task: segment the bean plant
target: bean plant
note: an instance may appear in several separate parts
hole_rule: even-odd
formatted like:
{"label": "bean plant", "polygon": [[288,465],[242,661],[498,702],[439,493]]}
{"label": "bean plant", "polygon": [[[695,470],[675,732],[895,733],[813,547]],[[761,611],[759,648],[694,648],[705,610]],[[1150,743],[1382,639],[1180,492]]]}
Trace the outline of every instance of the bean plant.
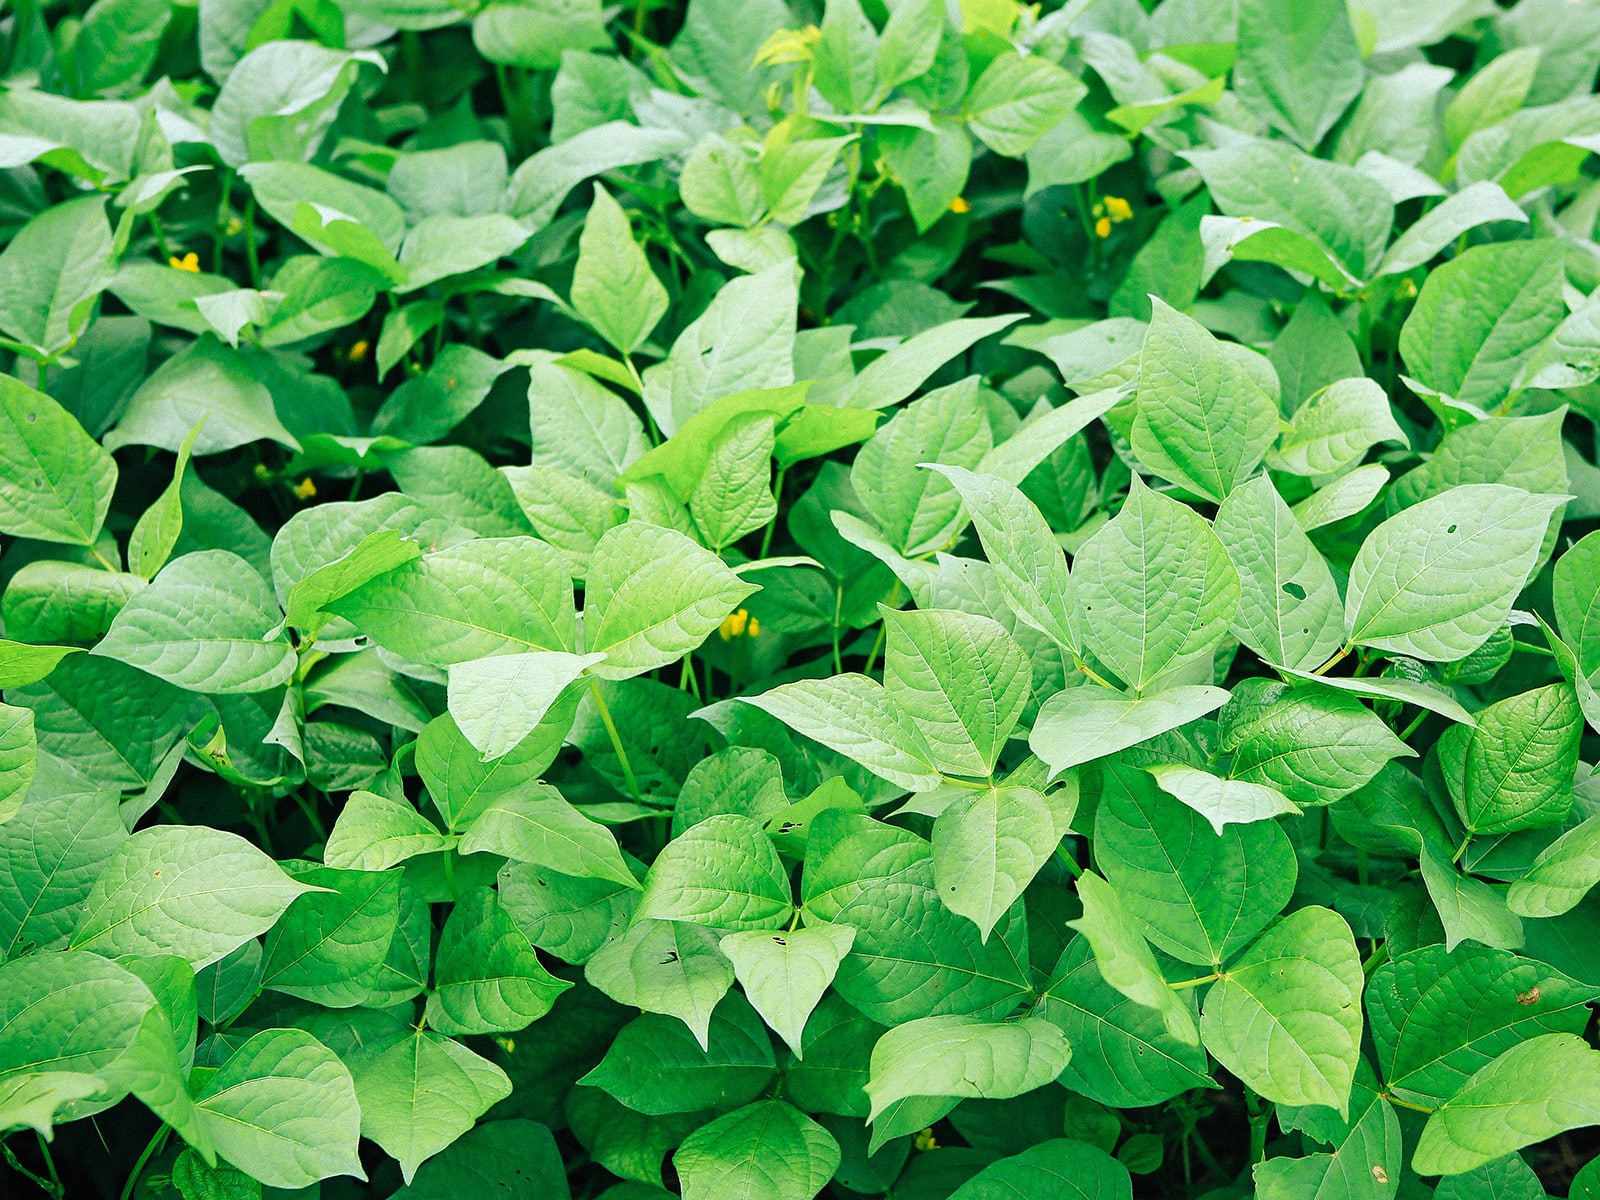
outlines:
{"label": "bean plant", "polygon": [[1590,1010],[1600,999],[1600,749],[1600,96],[1600,2],[1587,0],[383,0],[11,0],[0,29],[0,1194],[56,1200],[850,1200],[1459,1200],[1599,1197],[1600,1065]]}

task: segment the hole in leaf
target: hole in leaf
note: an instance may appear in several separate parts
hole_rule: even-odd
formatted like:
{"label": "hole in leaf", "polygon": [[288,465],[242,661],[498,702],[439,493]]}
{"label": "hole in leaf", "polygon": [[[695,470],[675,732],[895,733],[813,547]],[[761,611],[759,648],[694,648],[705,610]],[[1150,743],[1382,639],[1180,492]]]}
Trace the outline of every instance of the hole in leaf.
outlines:
{"label": "hole in leaf", "polygon": [[1307,594],[1303,586],[1293,582],[1289,582],[1282,585],[1283,592],[1298,600],[1304,600]]}

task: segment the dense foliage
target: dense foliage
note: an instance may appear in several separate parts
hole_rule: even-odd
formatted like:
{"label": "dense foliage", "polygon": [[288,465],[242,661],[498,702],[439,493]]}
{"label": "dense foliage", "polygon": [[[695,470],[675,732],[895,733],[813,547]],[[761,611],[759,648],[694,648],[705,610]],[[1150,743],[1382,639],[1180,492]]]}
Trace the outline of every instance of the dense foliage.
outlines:
{"label": "dense foliage", "polygon": [[9,1198],[536,1200],[807,1200],[811,1197],[1350,1200],[1597,1197],[1600,1070],[1589,1014],[1600,990],[1600,570],[1600,245],[1599,3],[1589,0],[1069,0],[689,0],[602,9],[598,0],[20,0],[0,20],[0,535],[0,1191]]}

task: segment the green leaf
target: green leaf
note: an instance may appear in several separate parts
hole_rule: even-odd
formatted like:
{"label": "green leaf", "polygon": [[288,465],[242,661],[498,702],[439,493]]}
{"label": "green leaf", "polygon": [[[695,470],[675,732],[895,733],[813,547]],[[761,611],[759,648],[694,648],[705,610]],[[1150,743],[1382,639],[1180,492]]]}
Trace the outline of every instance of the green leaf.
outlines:
{"label": "green leaf", "polygon": [[579,256],[572,284],[572,303],[577,312],[618,351],[626,356],[638,348],[665,313],[669,298],[652,271],[642,249],[635,242],[625,212],[597,182],[593,201],[579,241]]}
{"label": "green leaf", "polygon": [[457,1140],[488,1109],[511,1094],[511,1082],[503,1071],[456,1041],[428,1030],[418,1030],[357,1069],[354,1094],[360,1101],[360,1131],[399,1161],[405,1181],[410,1184],[420,1164]]}
{"label": "green leaf", "polygon": [[[1359,1067],[1348,1119],[1343,1121],[1326,1117],[1315,1107],[1306,1114],[1294,1113],[1303,1134],[1333,1146],[1332,1154],[1312,1153],[1300,1158],[1280,1156],[1255,1164],[1252,1173],[1260,1200],[1331,1200],[1335,1195],[1385,1200],[1395,1195],[1402,1167],[1403,1148],[1400,1123],[1392,1105],[1380,1095],[1369,1068]],[[1291,1119],[1287,1110],[1279,1110],[1285,1120]]]}
{"label": "green leaf", "polygon": [[1240,578],[1211,527],[1193,510],[1135,480],[1121,512],[1082,546],[1074,563],[1073,580],[1086,646],[1133,688],[1142,690],[1164,673],[1212,653],[1221,642],[1239,607]]}
{"label": "green leaf", "polygon": [[449,666],[449,711],[464,736],[481,752],[485,761],[503,757],[526,739],[541,722],[566,689],[592,667],[606,659],[604,654],[577,655],[561,651],[536,651],[518,654],[499,655]]}
{"label": "green leaf", "polygon": [[134,834],[115,849],[85,900],[72,939],[72,947],[111,954],[179,954],[197,969],[223,958],[238,945],[269,930],[297,896],[315,889],[288,876],[271,860],[239,836],[202,826],[156,825]]}
{"label": "green leaf", "polygon": [[1284,411],[1294,413],[1311,396],[1330,384],[1362,374],[1362,362],[1352,339],[1319,291],[1308,290],[1297,305],[1287,324],[1273,341],[1268,357],[1280,381]]}
{"label": "green leaf", "polygon": [[395,872],[342,871],[332,867],[302,866],[293,871],[296,881],[315,889],[296,898],[268,935],[261,984],[265,987],[330,1007],[350,1007],[364,1002],[387,956],[399,922],[400,876]]}
{"label": "green leaf", "polygon": [[1277,449],[1267,456],[1270,467],[1306,476],[1336,475],[1358,464],[1371,446],[1386,441],[1409,446],[1407,437],[1394,420],[1387,398],[1381,387],[1368,378],[1338,380],[1312,395],[1296,412]]}
{"label": "green leaf", "polygon": [[750,1003],[773,1030],[779,1034],[799,1058],[803,1058],[802,1035],[808,1019],[835,977],[839,965],[854,941],[854,928],[823,923],[781,933],[749,931],[728,934],[721,939],[720,948],[730,961]]}
{"label": "green leaf", "polygon": [[1267,0],[1244,0],[1240,8],[1238,57],[1235,66],[1235,89],[1259,116],[1309,150],[1315,147],[1361,90],[1364,79],[1361,55],[1346,7],[1337,0],[1318,0],[1286,9]]}
{"label": "green leaf", "polygon": [[1577,1126],[1595,1124],[1600,1118],[1600,1055],[1573,1033],[1548,1033],[1515,1045],[1474,1073],[1456,1093],[1430,1115],[1415,1150],[1411,1164],[1419,1174],[1459,1175],[1508,1153]]}
{"label": "green leaf", "polygon": [[1067,830],[1044,795],[1031,787],[989,787],[961,794],[936,818],[932,833],[934,881],[944,906],[976,923],[984,941],[1049,859]]}
{"label": "green leaf", "polygon": [[[1162,1013],[1131,999],[1107,981],[1087,935],[1070,941],[1040,995],[1040,1014],[1062,1027],[1074,1052],[1059,1081],[1066,1087],[1104,1105],[1126,1108],[1158,1104],[1193,1088],[1214,1088],[1192,1015],[1188,1016],[1189,1042],[1167,1033]],[[1157,971],[1155,982],[1169,995],[1174,995]]]}
{"label": "green leaf", "polygon": [[924,791],[936,786],[941,778],[932,762],[932,752],[910,715],[881,684],[865,675],[845,674],[822,680],[808,680],[779,686],[763,694],[737,698],[783,721],[797,732],[840,752],[888,781],[909,790]]}
{"label": "green leaf", "polygon": [[0,258],[0,330],[18,341],[37,358],[48,359],[72,348],[91,320],[96,299],[112,278],[116,253],[102,195],[80,197],[44,209],[15,232]]}
{"label": "green leaf", "polygon": [[1389,1089],[1403,1099],[1433,1108],[1455,1095],[1469,1077],[1511,1047],[1548,1032],[1581,1033],[1587,1022],[1587,1004],[1597,996],[1594,986],[1576,982],[1543,962],[1482,946],[1462,945],[1448,951],[1436,943],[1398,957],[1374,973],[1367,989],[1366,1007],[1372,1035]]}
{"label": "green leaf", "polygon": [[1030,673],[1024,652],[1002,626],[988,618],[950,610],[883,611],[887,637],[884,666],[886,692],[913,718],[929,747],[934,764],[944,772],[972,776],[990,776],[1008,738],[1022,714],[1030,689]]}
{"label": "green leaf", "polygon": [[718,814],[700,822],[669,843],[657,857],[647,877],[637,913],[641,917],[694,922],[729,931],[780,929],[793,912],[787,873],[771,841],[754,821],[736,814]]}
{"label": "green leaf", "polygon": [[1039,1143],[1016,1155],[989,1164],[951,1193],[950,1200],[1008,1200],[1021,1196],[1049,1196],[1069,1200],[1132,1200],[1132,1182],[1126,1167],[1106,1153],[1083,1141],[1065,1138]]}
{"label": "green leaf", "polygon": [[49,397],[5,375],[0,380],[0,531],[18,537],[93,546],[110,507],[118,473],[115,461],[89,437],[73,416]]}
{"label": "green leaf", "polygon": [[1572,805],[1572,786],[1584,722],[1572,686],[1563,682],[1510,696],[1477,712],[1477,726],[1449,729],[1439,743],[1439,753],[1456,810],[1467,830],[1474,835],[1499,834],[1563,823]]}
{"label": "green leaf", "polygon": [[594,953],[584,970],[587,981],[619,1003],[677,1018],[690,1030],[702,1048],[707,1050],[712,1014],[733,983],[736,974],[729,960],[719,951],[717,934],[701,926],[675,921],[640,919]]}
{"label": "green leaf", "polygon": [[309,1034],[297,1029],[274,1029],[257,1033],[242,1044],[205,1082],[194,1099],[202,1125],[223,1157],[269,1187],[299,1189],[336,1174],[365,1179],[357,1153],[362,1115],[349,1071],[333,1052]]}
{"label": "green leaf", "polygon": [[1278,427],[1276,405],[1237,360],[1199,324],[1156,298],[1151,325],[1141,354],[1136,401],[1138,411],[1130,438],[1135,453],[1150,470],[1219,503],[1255,469],[1275,439]]}
{"label": "green leaf", "polygon": [[834,921],[841,910],[874,882],[903,876],[932,855],[928,842],[909,831],[867,817],[837,810],[825,811],[817,815],[807,839],[802,884],[802,902],[807,918]]}
{"label": "green leaf", "polygon": [[1535,563],[1550,516],[1563,502],[1563,497],[1535,496],[1500,484],[1468,484],[1426,499],[1381,523],[1366,539],[1352,564],[1346,598],[1346,628],[1349,641],[1387,652],[1433,661],[1459,661],[1483,644],[1503,623]]}
{"label": "green leaf", "polygon": [[261,692],[288,682],[298,662],[288,641],[272,634],[281,627],[277,606],[265,582],[248,563],[229,551],[207,550],[184,555],[167,565],[150,585],[128,600],[93,653],[121,660],[185,689],[220,694]]}
{"label": "green leaf", "polygon": [[817,1194],[834,1175],[840,1164],[840,1147],[832,1134],[790,1105],[780,1100],[766,1100],[741,1108],[701,1127],[686,1139],[673,1158],[685,1200],[704,1200],[737,1195],[762,1200],[804,1200]]}
{"label": "green leaf", "polygon": [[843,149],[853,141],[853,137],[813,138],[765,146],[760,163],[762,190],[772,220],[781,225],[795,225],[809,215],[810,206]]}
{"label": "green leaf", "polygon": [[754,154],[744,146],[712,133],[701,138],[685,161],[680,181],[680,193],[684,206],[693,214],[717,223],[747,227],[756,225],[766,207]]}
{"label": "green leaf", "polygon": [[1553,571],[1552,598],[1557,625],[1563,638],[1571,648],[1581,672],[1587,677],[1600,669],[1600,536],[1590,534],[1581,539],[1557,559]]}
{"label": "green leaf", "polygon": [[[1378,274],[1399,274],[1425,263],[1446,246],[1474,227],[1496,221],[1527,222],[1527,216],[1519,206],[1510,199],[1497,183],[1481,181],[1469,185],[1434,208],[1397,238],[1384,257]],[[1517,52],[1513,51],[1501,57],[1497,62],[1513,57]]]}
{"label": "green leaf", "polygon": [[1026,1093],[1054,1080],[1069,1061],[1071,1050],[1059,1027],[1039,1017],[1027,1017],[1013,1022],[991,1023],[960,1016],[933,1016],[905,1023],[886,1032],[873,1047],[870,1078],[865,1088],[871,1100],[870,1122],[895,1103],[916,1096],[953,1096],[1004,1099]]}
{"label": "green leaf", "polygon": [[1300,812],[1300,808],[1276,788],[1253,782],[1229,778],[1221,778],[1209,772],[1178,763],[1155,764],[1147,769],[1161,788],[1206,818],[1220,836],[1225,825],[1232,823],[1245,824],[1273,819],[1278,816]]}
{"label": "green leaf", "polygon": [[129,538],[127,557],[131,572],[147,579],[152,579],[169,558],[181,534],[183,521],[181,490],[183,479],[193,447],[202,426],[198,424],[185,438],[178,451],[172,480],[157,499],[140,517]]}
{"label": "green leaf", "polygon": [[481,539],[442,549],[383,573],[327,605],[327,610],[351,621],[382,647],[413,661],[444,667],[500,654],[571,650],[576,626],[570,578],[555,549],[532,537]]}
{"label": "green leaf", "polygon": [[1207,715],[1227,702],[1228,694],[1224,689],[1207,686],[1170,687],[1143,697],[1132,697],[1098,686],[1088,684],[1059,691],[1042,705],[1029,740],[1030,747],[1055,773],[1124,750]]}
{"label": "green leaf", "polygon": [[570,876],[607,880],[632,889],[639,886],[623,859],[614,837],[606,827],[584,815],[548,784],[529,784],[508,795],[498,796],[477,812],[460,843],[461,854],[488,852],[518,861],[529,862]]}
{"label": "green leaf", "polygon": [[[891,407],[908,397],[941,367],[983,339],[1015,324],[1023,314],[1006,314],[988,318],[964,318],[946,322],[913,336],[867,365],[847,385],[840,403],[847,407],[878,409]],[[923,460],[939,457],[932,454]]]}
{"label": "green leaf", "polygon": [[1567,831],[1540,852],[1526,874],[1512,883],[1506,897],[1507,906],[1518,916],[1541,918],[1558,916],[1574,908],[1600,879],[1600,815],[1586,819]]}
{"label": "green leaf", "polygon": [[127,445],[148,445],[178,453],[191,430],[203,420],[204,424],[191,452],[204,457],[259,440],[274,441],[291,449],[299,449],[299,443],[280,420],[274,408],[272,394],[256,377],[240,353],[208,335],[162,363],[138,388],[115,428],[102,439],[108,451]]}
{"label": "green leaf", "polygon": [[49,947],[70,935],[81,907],[106,862],[129,834],[119,815],[115,791],[87,790],[35,798],[0,828],[0,959],[15,957],[31,946]]}
{"label": "green leaf", "polygon": [[0,689],[13,689],[36,683],[48,677],[59,663],[68,655],[81,652],[77,647],[30,644],[0,639]]}
{"label": "green leaf", "polygon": [[1339,798],[1368,783],[1391,758],[1416,754],[1373,713],[1351,697],[1305,685],[1292,686],[1261,680],[1246,680],[1239,685],[1217,719],[1220,747],[1234,754],[1230,775],[1233,779],[1270,786],[1299,804],[1324,804]]}
{"label": "green leaf", "polygon": [[1400,351],[1411,374],[1426,385],[1463,403],[1488,411],[1521,385],[1518,377],[1544,339],[1555,330],[1565,313],[1561,295],[1564,255],[1560,242],[1533,239],[1472,247],[1430,273],[1401,332]]}
{"label": "green leaf", "polygon": [[1104,789],[1094,826],[1096,861],[1140,930],[1161,951],[1190,964],[1218,967],[1244,947],[1283,909],[1293,891],[1296,874],[1295,855],[1287,837],[1276,821],[1226,826],[1219,836],[1199,814],[1161,791],[1147,773],[1128,766],[1112,765],[1105,770]]}
{"label": "green leaf", "polygon": [[0,825],[8,822],[19,812],[35,778],[37,766],[37,739],[34,713],[31,709],[0,704]]}
{"label": "green leaf", "polygon": [[584,626],[587,651],[606,654],[606,661],[590,668],[592,673],[608,679],[626,679],[674,662],[700,645],[757,586],[743,582],[715,556],[679,533],[648,524],[630,523],[612,529],[600,540],[591,562],[585,590]]}
{"label": "green leaf", "polygon": [[772,416],[752,415],[731,421],[712,441],[705,467],[686,501],[704,540],[717,555],[741,537],[776,520],[778,506],[770,488],[770,464],[776,445]]}
{"label": "green leaf", "polygon": [[489,888],[475,888],[459,896],[441,935],[436,958],[434,990],[428,999],[426,1013],[430,1027],[444,1034],[515,1033],[545,1015],[570,983],[553,977],[541,963],[536,951]]}
{"label": "green leaf", "polygon": [[1440,714],[1453,721],[1469,725],[1476,723],[1474,718],[1444,687],[1401,677],[1373,677],[1319,676],[1307,671],[1273,665],[1280,673],[1304,682],[1338,691],[1373,699],[1389,700],[1415,705]]}
{"label": "green leaf", "polygon": [[1221,1063],[1264,1097],[1280,1104],[1324,1104],[1347,1116],[1359,1051],[1362,1023],[1360,999],[1364,981],[1359,954],[1345,919],[1328,909],[1313,906],[1297,910],[1267,932],[1226,969],[1206,997],[1201,1020],[1202,1041]]}
{"label": "green leaf", "polygon": [[975,82],[965,101],[965,114],[970,131],[996,153],[1015,158],[1024,155],[1048,130],[1067,116],[1087,93],[1086,85],[1041,55],[998,54]]}
{"label": "green leaf", "polygon": [[602,1089],[632,1109],[651,1115],[712,1109],[726,1111],[752,1101],[764,1091],[775,1073],[775,1061],[768,1033],[754,1010],[735,993],[718,1006],[709,1026],[709,1041],[702,1047],[681,1021],[648,1013],[627,1024],[618,1034],[599,1065],[577,1082]]}
{"label": "green leaf", "polygon": [[1425,886],[1443,927],[1445,948],[1454,950],[1465,939],[1504,949],[1513,949],[1524,944],[1523,923],[1508,910],[1503,895],[1479,879],[1460,873],[1447,856],[1447,852],[1431,842],[1425,841],[1420,851],[1420,867]]}
{"label": "green leaf", "polygon": [[1078,896],[1083,906],[1083,916],[1069,924],[1081,932],[1092,949],[1094,962],[1101,980],[1129,999],[1160,1016],[1166,1037],[1188,1046],[1198,1046],[1200,1039],[1193,1012],[1169,986],[1144,938],[1126,912],[1115,888],[1092,872],[1085,872],[1077,881]]}
{"label": "green leaf", "polygon": [[1328,660],[1342,642],[1342,602],[1330,568],[1268,478],[1263,476],[1239,486],[1219,507],[1213,529],[1240,577],[1241,591],[1239,609],[1231,628],[1236,637],[1266,660],[1309,670]]}
{"label": "green leaf", "polygon": [[378,530],[366,536],[345,554],[306,573],[289,587],[285,604],[286,623],[306,632],[316,632],[333,617],[325,607],[378,576],[417,559],[423,551],[417,541],[392,528]]}

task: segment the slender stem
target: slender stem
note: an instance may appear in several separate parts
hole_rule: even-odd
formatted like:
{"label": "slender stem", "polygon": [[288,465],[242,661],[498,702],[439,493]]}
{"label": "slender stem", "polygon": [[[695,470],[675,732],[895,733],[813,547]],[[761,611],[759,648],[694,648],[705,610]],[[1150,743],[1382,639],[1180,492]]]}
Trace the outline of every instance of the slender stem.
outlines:
{"label": "slender stem", "polygon": [[251,189],[247,194],[243,215],[243,233],[245,238],[247,261],[250,283],[252,288],[260,288],[260,271],[259,256],[256,241],[255,218],[256,202],[254,193]]}
{"label": "slender stem", "polygon": [[221,177],[222,181],[221,192],[214,224],[213,237],[213,273],[221,275],[223,269],[223,252],[226,235],[226,216],[229,206],[234,175],[233,168],[226,168]]}
{"label": "slender stem", "polygon": [[1074,664],[1079,671],[1096,684],[1112,690],[1118,690],[1108,681],[1091,668],[1080,656],[1074,655]]}
{"label": "slender stem", "polygon": [[156,1131],[140,1155],[126,1180],[120,1196],[120,1200],[129,1200],[137,1183],[150,1159],[163,1148],[171,1132],[170,1126],[163,1124]]}
{"label": "slender stem", "polygon": [[39,1149],[54,1188],[54,1195],[61,1198],[65,1197],[65,1190],[53,1161],[49,1143],[43,1135],[36,1130],[35,1135]]}
{"label": "slender stem", "polygon": [[1545,657],[1554,657],[1554,653],[1546,647],[1513,639],[1513,650]]}
{"label": "slender stem", "polygon": [[1469,846],[1473,836],[1470,830],[1468,831],[1455,851],[1451,860],[1452,864],[1459,863]]}
{"label": "slender stem", "polygon": [[1387,941],[1383,941],[1374,949],[1362,965],[1364,975],[1368,978],[1389,959],[1390,953]]}
{"label": "slender stem", "polygon": [[520,162],[532,152],[534,133],[532,105],[528,92],[526,74],[520,68],[511,68],[497,62],[494,68],[497,85],[505,112],[512,144],[513,162]]}
{"label": "slender stem", "polygon": [[836,589],[836,598],[835,611],[832,626],[832,651],[835,674],[843,674],[840,639],[841,635],[841,619],[843,588],[842,582]]}
{"label": "slender stem", "polygon": [[1349,644],[1339,650],[1334,656],[1313,671],[1313,674],[1320,676],[1324,675],[1351,653],[1352,648]]}
{"label": "slender stem", "polygon": [[454,864],[455,851],[447,849],[444,853],[444,871],[447,887],[453,900],[459,898],[455,883],[453,862]]}
{"label": "slender stem", "polygon": [[1426,718],[1428,714],[1428,710],[1424,709],[1419,711],[1414,718],[1398,736],[1403,740],[1407,739],[1419,728]]}
{"label": "slender stem", "polygon": [[787,465],[780,465],[777,469],[773,491],[776,502],[774,513],[764,532],[758,557],[763,558],[768,556],[775,529],[782,509],[783,488],[787,469]]}
{"label": "slender stem", "polygon": [[1397,1106],[1430,1115],[1434,1110],[1425,1106],[1401,1099],[1390,1093],[1381,1093],[1382,1098]]}
{"label": "slender stem", "polygon": [[1169,988],[1176,991],[1197,987],[1220,979],[1220,973],[1215,972],[1207,975],[1177,982],[1169,982]]}
{"label": "slender stem", "polygon": [[87,548],[91,554],[101,565],[105,569],[115,573],[119,573],[119,568],[115,565],[96,547],[92,545]]}
{"label": "slender stem", "polygon": [[1264,1161],[1267,1130],[1274,1111],[1272,1104],[1263,1100],[1247,1087],[1245,1093],[1249,1115],[1250,1139],[1250,1160],[1251,1165]]}
{"label": "slender stem", "polygon": [[590,681],[590,691],[618,759],[631,795],[636,803],[644,803],[629,759],[607,704],[597,682]]}
{"label": "slender stem", "polygon": [[1066,853],[1059,844],[1054,853],[1055,858],[1076,878],[1083,874],[1083,868],[1079,866],[1070,854]]}
{"label": "slender stem", "polygon": [[879,630],[866,662],[863,673],[870,676],[874,668],[878,656],[886,640],[886,624],[880,623]]}
{"label": "slender stem", "polygon": [[31,1181],[54,1200],[63,1200],[63,1193],[57,1186],[53,1186],[51,1180],[42,1177],[26,1167],[16,1158],[10,1147],[0,1141],[0,1152],[11,1169]]}

